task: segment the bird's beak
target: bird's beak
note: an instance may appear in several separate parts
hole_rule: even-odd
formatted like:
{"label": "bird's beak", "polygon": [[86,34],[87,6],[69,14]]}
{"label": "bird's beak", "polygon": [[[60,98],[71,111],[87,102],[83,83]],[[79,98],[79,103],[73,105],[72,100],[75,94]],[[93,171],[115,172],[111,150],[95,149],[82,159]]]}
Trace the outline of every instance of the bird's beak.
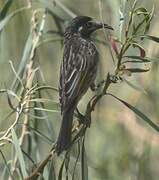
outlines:
{"label": "bird's beak", "polygon": [[102,22],[102,27],[106,28],[107,29],[114,30],[112,27],[107,24],[103,24]]}
{"label": "bird's beak", "polygon": [[101,29],[102,28],[107,29],[114,30],[112,27],[107,24],[99,22],[93,22],[95,28],[96,26],[96,29]]}

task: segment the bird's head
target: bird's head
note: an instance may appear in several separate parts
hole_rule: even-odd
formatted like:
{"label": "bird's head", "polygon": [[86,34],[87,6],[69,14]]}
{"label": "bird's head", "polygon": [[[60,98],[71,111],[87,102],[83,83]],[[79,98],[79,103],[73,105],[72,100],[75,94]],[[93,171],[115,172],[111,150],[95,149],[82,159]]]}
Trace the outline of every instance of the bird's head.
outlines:
{"label": "bird's head", "polygon": [[113,30],[114,29],[110,26],[104,23],[100,22],[92,21],[94,20],[90,17],[84,16],[78,16],[74,18],[70,23],[66,29],[67,32],[67,29],[72,29],[70,30],[74,33],[80,33],[81,35],[81,36],[85,37],[89,37],[91,34],[92,33],[97,30],[100,29],[104,28],[105,29],[109,29]]}

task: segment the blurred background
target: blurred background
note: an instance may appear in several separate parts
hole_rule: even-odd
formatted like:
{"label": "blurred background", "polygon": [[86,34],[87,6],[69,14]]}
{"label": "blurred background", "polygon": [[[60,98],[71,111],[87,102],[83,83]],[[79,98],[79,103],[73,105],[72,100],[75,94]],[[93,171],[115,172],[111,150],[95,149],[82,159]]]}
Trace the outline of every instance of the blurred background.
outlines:
{"label": "blurred background", "polygon": [[[97,105],[92,115],[92,123],[91,128],[87,130],[86,143],[86,148],[89,170],[89,179],[94,180],[158,180],[159,174],[159,134],[136,116],[134,113],[114,99],[110,97],[105,97]],[[59,70],[63,49],[62,37],[57,32],[62,32],[67,22],[75,15],[83,15],[90,16],[99,21],[102,13],[103,20],[112,26],[115,30],[113,36],[120,37],[120,10],[124,9],[128,12],[132,4],[133,0],[129,0],[125,6],[126,0],[71,0],[62,0],[52,3],[52,1],[34,0],[32,9],[37,10],[45,7],[55,14],[47,15],[44,30],[45,36],[42,36],[40,42],[36,50],[35,67],[39,67],[40,70],[39,77],[36,77],[39,81],[48,86],[58,87]],[[32,16],[32,10],[25,10],[13,17],[7,24],[1,33],[0,38],[0,89],[11,89],[16,93],[20,92],[12,86],[15,76],[9,63],[10,60],[13,63],[15,70],[18,71],[23,57],[26,44],[30,31]],[[149,72],[132,76],[127,79],[137,86],[142,87],[143,91],[139,91],[135,90],[123,82],[111,86],[109,91],[139,109],[155,122],[159,124],[159,68],[158,63],[153,63]],[[46,119],[36,119],[37,129],[52,140],[56,140],[60,126],[60,112],[56,106],[58,102],[58,93],[55,91],[51,91],[44,93],[43,97],[51,99],[54,103],[46,103],[44,107],[56,111],[46,112],[48,124],[45,123]],[[110,52],[107,44],[96,42],[97,46],[101,55],[100,60],[100,64],[97,82],[105,78],[106,74],[114,71],[114,67]],[[14,122],[15,114],[6,119],[7,115],[11,112],[7,99],[7,95],[0,93],[0,127],[1,135]],[[159,23],[158,19],[159,15],[159,0],[148,0],[137,2],[149,10],[151,10],[154,3],[155,11],[153,20],[148,34],[159,36]],[[159,57],[159,45],[151,41],[145,41],[143,45],[146,50],[147,56],[152,57]],[[45,141],[39,140],[39,145],[34,149],[39,148],[39,154],[37,160],[43,159],[49,150],[50,144]],[[7,15],[20,8],[26,6],[29,1],[23,0],[14,0],[7,14]],[[7,161],[12,158],[11,144],[7,144],[1,148]],[[90,91],[83,98],[79,105],[79,109],[83,112],[89,99],[94,93]],[[105,41],[103,30],[95,34],[96,38]],[[3,172],[4,162],[0,155],[0,172]],[[0,0],[0,10],[6,1]],[[39,12],[38,21],[42,18]],[[13,98],[13,104],[17,102]],[[22,122],[23,116],[20,121]]]}

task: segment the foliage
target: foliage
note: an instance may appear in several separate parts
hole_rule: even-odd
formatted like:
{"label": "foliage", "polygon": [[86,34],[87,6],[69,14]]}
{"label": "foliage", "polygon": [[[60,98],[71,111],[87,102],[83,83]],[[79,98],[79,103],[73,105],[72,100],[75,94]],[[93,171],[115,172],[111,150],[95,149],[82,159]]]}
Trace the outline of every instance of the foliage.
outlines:
{"label": "foliage", "polygon": [[[111,92],[111,87],[125,82],[130,86],[136,90],[141,90],[142,88],[136,86],[127,79],[137,73],[146,73],[151,68],[145,68],[144,65],[159,61],[157,57],[148,57],[145,49],[142,45],[145,40],[151,40],[159,44],[159,38],[148,34],[154,14],[154,6],[150,12],[140,3],[136,0],[132,1],[123,1],[128,10],[124,9],[120,9],[120,14],[124,17],[120,19],[120,31],[119,36],[104,32],[105,38],[110,41],[109,47],[114,66],[114,71],[105,72],[105,79],[103,79],[97,85],[97,90],[86,104],[86,108],[83,114],[78,111],[75,114],[76,120],[72,132],[72,142],[69,150],[58,158],[54,149],[56,145],[56,133],[54,124],[57,117],[52,119],[53,122],[49,121],[53,114],[59,113],[59,102],[53,98],[52,93],[57,97],[58,90],[55,86],[50,86],[45,79],[45,74],[39,62],[38,52],[39,48],[48,44],[58,42],[62,43],[63,37],[64,23],[77,15],[75,14],[60,1],[42,0],[33,1],[29,0],[25,1],[25,6],[10,12],[10,8],[14,4],[12,0],[7,0],[3,4],[0,15],[0,36],[3,37],[3,32],[9,25],[10,21],[22,13],[28,13],[30,18],[30,24],[21,59],[19,64],[16,66],[12,60],[8,61],[14,75],[12,78],[10,87],[5,83],[3,88],[0,89],[0,96],[5,94],[7,105],[11,110],[3,122],[10,119],[14,119],[11,125],[1,133],[0,140],[0,150],[3,161],[2,179],[52,179],[56,179],[60,180],[64,179],[80,179],[85,180],[89,179],[89,171],[90,167],[87,158],[87,150],[85,146],[87,128],[91,126],[92,112],[97,110],[97,105],[101,100],[110,96],[123,104],[154,129],[158,132],[159,128],[155,123],[136,107],[128,103],[124,100],[118,97]],[[9,160],[5,157],[4,148],[9,145],[12,152]],[[54,21],[56,29],[47,29],[47,23],[49,18]],[[106,46],[107,42],[101,40],[95,37],[95,41]],[[47,148],[46,154],[43,154],[41,150]],[[100,0],[99,6],[102,12],[102,4]],[[101,13],[101,20],[105,20]]]}

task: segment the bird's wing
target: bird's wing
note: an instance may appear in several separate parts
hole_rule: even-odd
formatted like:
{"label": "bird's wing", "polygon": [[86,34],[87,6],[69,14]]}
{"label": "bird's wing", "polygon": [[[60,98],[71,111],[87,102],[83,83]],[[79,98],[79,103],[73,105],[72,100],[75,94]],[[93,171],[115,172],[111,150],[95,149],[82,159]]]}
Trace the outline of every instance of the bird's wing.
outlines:
{"label": "bird's wing", "polygon": [[87,90],[92,82],[94,81],[97,69],[98,58],[98,54],[96,49],[94,45],[90,42],[86,42],[86,41],[82,39],[79,39],[69,43],[65,44],[63,61],[61,65],[60,76],[60,83],[59,90],[60,96],[61,110],[63,113],[63,110],[71,107],[76,105],[82,96]]}

